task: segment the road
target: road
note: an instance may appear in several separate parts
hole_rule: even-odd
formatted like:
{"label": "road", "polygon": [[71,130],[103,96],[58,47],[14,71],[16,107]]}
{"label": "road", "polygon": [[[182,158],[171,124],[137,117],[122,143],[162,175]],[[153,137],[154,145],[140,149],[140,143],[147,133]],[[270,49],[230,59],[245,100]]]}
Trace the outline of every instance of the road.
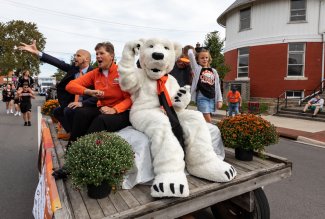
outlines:
{"label": "road", "polygon": [[33,200],[35,189],[38,181],[37,160],[37,143],[36,106],[41,105],[44,98],[38,96],[36,100],[32,100],[32,126],[23,126],[23,118],[12,114],[7,115],[5,111],[5,105],[1,100],[0,107],[0,174],[1,178],[0,183],[0,219],[26,219],[33,218],[32,214]]}
{"label": "road", "polygon": [[295,142],[290,140],[282,139],[279,144],[268,147],[266,151],[284,157],[293,162],[293,167],[292,176],[289,178],[269,185],[264,188],[270,205],[271,213],[271,219],[321,219],[325,218],[325,172],[324,168],[325,162],[325,148],[317,147],[312,146]]}
{"label": "road", "polygon": [[[0,146],[1,150],[0,157],[0,219],[27,219],[32,218],[32,212],[34,192],[38,181],[37,162],[37,147],[36,106],[43,103],[44,97],[37,96],[37,100],[33,100],[33,106],[32,127],[27,127],[23,126],[23,118],[5,114],[5,106],[3,102],[0,103]],[[293,162],[293,175],[289,178],[272,184],[264,188],[268,198],[271,210],[271,219],[303,219],[307,218],[312,219],[320,219],[324,218],[325,212],[325,173],[324,169],[325,159],[325,148],[321,148],[303,144],[281,138],[279,144],[267,147],[267,151],[287,158]],[[198,219],[206,219],[213,218],[209,210],[205,210],[195,214]]]}

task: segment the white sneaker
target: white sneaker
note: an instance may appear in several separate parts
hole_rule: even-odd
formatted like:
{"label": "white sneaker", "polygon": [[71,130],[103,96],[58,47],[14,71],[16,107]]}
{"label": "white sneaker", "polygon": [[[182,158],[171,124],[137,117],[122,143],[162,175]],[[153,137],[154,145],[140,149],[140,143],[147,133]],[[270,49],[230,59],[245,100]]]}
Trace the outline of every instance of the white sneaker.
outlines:
{"label": "white sneaker", "polygon": [[18,112],[17,112],[13,115],[16,116],[18,115]]}
{"label": "white sneaker", "polygon": [[19,110],[18,115],[21,116],[21,112]]}
{"label": "white sneaker", "polygon": [[6,113],[9,114],[9,110],[7,110]]}
{"label": "white sneaker", "polygon": [[10,113],[13,114],[13,110],[10,110]]}

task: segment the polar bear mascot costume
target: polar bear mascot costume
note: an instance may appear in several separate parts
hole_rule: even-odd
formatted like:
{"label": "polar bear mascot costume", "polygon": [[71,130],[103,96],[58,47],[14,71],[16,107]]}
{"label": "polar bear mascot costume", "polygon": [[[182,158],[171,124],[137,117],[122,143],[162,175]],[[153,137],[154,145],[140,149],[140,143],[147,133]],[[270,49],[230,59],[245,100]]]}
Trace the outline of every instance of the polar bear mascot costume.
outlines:
{"label": "polar bear mascot costume", "polygon": [[[167,75],[173,68],[177,57],[181,55],[181,46],[166,40],[153,38],[153,39],[134,41],[126,43],[122,54],[122,58],[118,65],[119,78],[121,88],[130,93],[133,103],[130,113],[130,120],[134,128],[146,134],[152,143],[150,147],[153,161],[153,168],[155,176],[151,189],[151,195],[154,197],[187,197],[189,194],[189,188],[186,176],[184,170],[186,165],[187,171],[191,174],[198,177],[217,182],[227,182],[233,179],[236,175],[236,171],[232,166],[218,158],[212,147],[210,132],[201,112],[185,109],[190,101],[190,86],[180,88],[175,78]],[[135,57],[139,54],[141,68],[135,67]],[[171,119],[167,116],[170,112],[178,115]],[[168,104],[167,108],[161,106],[161,102]],[[175,125],[172,120],[177,120],[178,116],[179,123]]]}

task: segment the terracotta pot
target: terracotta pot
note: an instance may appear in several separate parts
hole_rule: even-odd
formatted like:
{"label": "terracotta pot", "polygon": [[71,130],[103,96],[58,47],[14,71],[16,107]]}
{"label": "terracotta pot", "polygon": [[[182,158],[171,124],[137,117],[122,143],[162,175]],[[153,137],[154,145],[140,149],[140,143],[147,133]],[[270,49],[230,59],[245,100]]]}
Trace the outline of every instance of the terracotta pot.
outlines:
{"label": "terracotta pot", "polygon": [[101,199],[107,197],[110,193],[112,188],[111,187],[108,183],[107,181],[103,181],[99,186],[96,186],[91,184],[87,185],[87,193],[90,198],[97,199]]}
{"label": "terracotta pot", "polygon": [[253,150],[247,150],[237,147],[239,148],[235,148],[235,157],[237,160],[246,161],[252,161],[253,159]]}

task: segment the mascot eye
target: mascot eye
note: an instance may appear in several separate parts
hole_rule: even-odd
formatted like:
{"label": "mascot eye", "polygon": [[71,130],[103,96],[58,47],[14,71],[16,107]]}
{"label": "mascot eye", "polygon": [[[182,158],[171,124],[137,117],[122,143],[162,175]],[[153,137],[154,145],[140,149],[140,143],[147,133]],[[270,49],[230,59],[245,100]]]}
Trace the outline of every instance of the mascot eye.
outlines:
{"label": "mascot eye", "polygon": [[169,48],[165,46],[164,48],[167,50],[169,50]]}
{"label": "mascot eye", "polygon": [[150,44],[149,48],[153,48],[155,46],[151,45]]}

